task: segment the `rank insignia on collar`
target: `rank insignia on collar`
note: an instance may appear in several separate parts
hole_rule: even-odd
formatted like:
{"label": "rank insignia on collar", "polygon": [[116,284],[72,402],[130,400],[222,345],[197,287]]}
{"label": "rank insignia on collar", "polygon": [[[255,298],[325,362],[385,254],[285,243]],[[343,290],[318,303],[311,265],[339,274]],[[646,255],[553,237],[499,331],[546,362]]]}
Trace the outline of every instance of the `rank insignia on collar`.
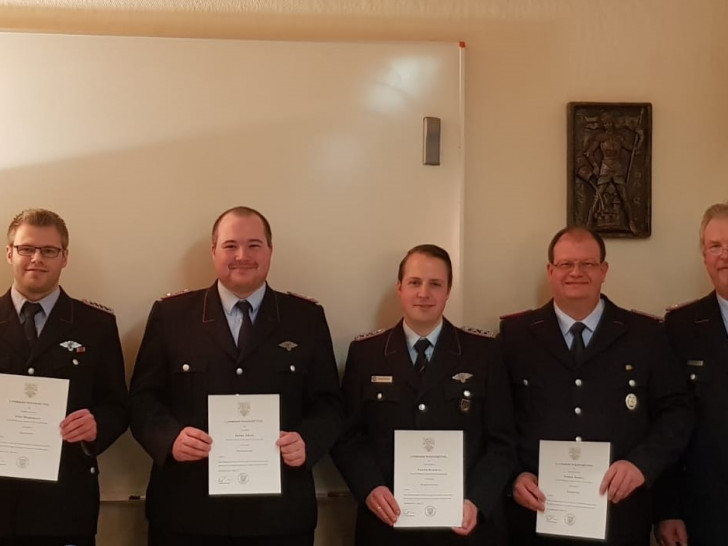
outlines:
{"label": "rank insignia on collar", "polygon": [[71,352],[85,352],[85,348],[80,343],[73,341],[69,340],[61,343],[59,345],[64,348]]}
{"label": "rank insignia on collar", "polygon": [[462,383],[464,383],[470,379],[474,375],[466,372],[461,372],[456,374],[451,378]]}
{"label": "rank insignia on collar", "polygon": [[285,349],[289,352],[291,351],[299,345],[291,341],[285,341],[281,343],[280,342],[279,346]]}

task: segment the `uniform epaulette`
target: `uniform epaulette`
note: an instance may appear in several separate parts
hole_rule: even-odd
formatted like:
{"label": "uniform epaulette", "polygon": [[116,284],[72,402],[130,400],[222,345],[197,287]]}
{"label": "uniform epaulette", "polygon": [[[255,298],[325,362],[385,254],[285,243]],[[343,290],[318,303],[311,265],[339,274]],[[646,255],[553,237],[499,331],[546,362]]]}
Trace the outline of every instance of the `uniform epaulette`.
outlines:
{"label": "uniform epaulette", "polygon": [[690,301],[672,305],[666,308],[666,313],[677,310],[692,304],[693,303],[699,300],[695,299]]}
{"label": "uniform epaulette", "polygon": [[491,339],[496,337],[496,333],[488,330],[485,330],[472,327],[461,327],[460,329],[467,333],[469,333],[480,337],[491,338]]}
{"label": "uniform epaulette", "polygon": [[360,341],[368,339],[376,336],[384,332],[386,330],[384,329],[378,329],[371,332],[359,335],[354,338],[354,341]]}
{"label": "uniform epaulette", "polygon": [[97,309],[103,311],[112,315],[114,315],[114,312],[112,308],[103,305],[89,300],[83,299],[81,302],[95,309]]}
{"label": "uniform epaulette", "polygon": [[297,293],[289,291],[288,290],[287,294],[294,297],[319,305],[320,305],[318,301],[316,299]]}
{"label": "uniform epaulette", "polygon": [[629,310],[633,313],[652,319],[658,322],[662,322],[663,321],[663,317],[638,310],[634,309]]}
{"label": "uniform epaulette", "polygon": [[526,314],[531,312],[533,310],[531,309],[528,309],[517,312],[503,315],[502,314],[499,318],[500,320],[504,320],[518,317]]}
{"label": "uniform epaulette", "polygon": [[178,291],[168,293],[159,298],[158,302],[159,301],[178,296],[189,292],[191,290],[187,289],[183,289]]}

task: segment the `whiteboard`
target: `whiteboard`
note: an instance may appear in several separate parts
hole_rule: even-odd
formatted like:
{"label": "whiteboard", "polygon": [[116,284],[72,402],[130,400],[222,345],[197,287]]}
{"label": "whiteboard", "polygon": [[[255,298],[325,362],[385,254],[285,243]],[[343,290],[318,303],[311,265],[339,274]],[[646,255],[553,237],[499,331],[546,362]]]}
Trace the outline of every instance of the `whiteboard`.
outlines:
{"label": "whiteboard", "polygon": [[[274,289],[298,292],[318,299],[326,310],[340,369],[353,336],[377,328],[390,326],[401,316],[394,289],[398,264],[407,249],[419,243],[436,243],[451,251],[456,282],[446,313],[455,324],[462,320],[461,267],[463,191],[463,49],[456,43],[317,43],[0,33],[0,222],[8,223],[15,213],[29,207],[51,208],[65,218],[70,231],[70,259],[60,283],[74,297],[92,299],[115,309],[129,375],[152,302],[165,293],[208,286],[214,279],[209,253],[211,224],[220,212],[234,205],[250,205],[265,214],[272,224],[274,253],[269,282]],[[127,433],[101,459],[102,497],[111,499],[144,493],[150,461]],[[442,119],[441,166],[422,165],[422,120],[426,115]],[[323,492],[344,488],[339,477],[325,465],[317,474],[317,487]],[[4,285],[13,282],[8,268]]]}

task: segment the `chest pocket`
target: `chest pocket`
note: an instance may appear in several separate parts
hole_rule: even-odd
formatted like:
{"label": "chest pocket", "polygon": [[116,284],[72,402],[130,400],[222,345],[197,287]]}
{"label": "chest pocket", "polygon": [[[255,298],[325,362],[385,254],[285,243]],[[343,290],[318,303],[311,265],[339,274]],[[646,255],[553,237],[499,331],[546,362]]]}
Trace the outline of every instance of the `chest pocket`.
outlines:
{"label": "chest pocket", "polygon": [[700,397],[709,386],[712,381],[712,369],[705,360],[694,359],[692,360],[687,360],[685,367],[685,375],[689,386],[696,396]]}
{"label": "chest pocket", "polygon": [[461,414],[465,415],[470,414],[477,414],[481,411],[485,394],[485,385],[481,382],[463,382],[453,380],[446,382],[443,386],[443,393],[446,403],[446,407],[454,409]]}

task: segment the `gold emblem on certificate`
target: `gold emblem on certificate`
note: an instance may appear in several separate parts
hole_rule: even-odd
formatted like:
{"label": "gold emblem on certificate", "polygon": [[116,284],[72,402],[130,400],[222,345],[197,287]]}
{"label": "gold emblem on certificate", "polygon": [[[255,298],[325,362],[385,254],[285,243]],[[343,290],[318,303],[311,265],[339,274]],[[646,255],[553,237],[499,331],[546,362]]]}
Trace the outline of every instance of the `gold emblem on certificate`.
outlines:
{"label": "gold emblem on certificate", "polygon": [[626,397],[625,400],[625,404],[628,410],[633,411],[638,407],[638,400],[637,396],[633,393],[629,393]]}

